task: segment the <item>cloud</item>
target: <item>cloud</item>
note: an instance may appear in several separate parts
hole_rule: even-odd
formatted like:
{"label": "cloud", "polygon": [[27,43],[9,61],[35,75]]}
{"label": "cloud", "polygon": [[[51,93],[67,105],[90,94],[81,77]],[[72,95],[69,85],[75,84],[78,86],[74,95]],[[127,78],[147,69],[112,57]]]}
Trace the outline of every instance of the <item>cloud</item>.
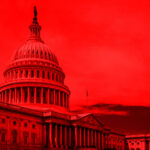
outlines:
{"label": "cloud", "polygon": [[80,106],[80,108],[73,112],[82,113],[87,112],[94,113],[94,114],[105,126],[110,128],[118,132],[123,133],[128,135],[135,134],[145,134],[150,133],[150,127],[149,129],[150,123],[150,121],[148,120],[150,112],[150,107],[138,106],[129,106],[113,104],[95,104],[97,105],[87,106]]}

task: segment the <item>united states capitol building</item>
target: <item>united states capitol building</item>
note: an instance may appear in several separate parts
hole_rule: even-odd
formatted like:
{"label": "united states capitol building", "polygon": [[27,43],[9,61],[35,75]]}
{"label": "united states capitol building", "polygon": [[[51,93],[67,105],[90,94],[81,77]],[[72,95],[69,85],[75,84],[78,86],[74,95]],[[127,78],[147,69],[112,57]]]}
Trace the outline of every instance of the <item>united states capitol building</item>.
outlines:
{"label": "united states capitol building", "polygon": [[106,128],[101,121],[92,114],[75,114],[69,110],[69,101],[70,91],[64,82],[65,78],[65,74],[60,66],[56,56],[46,44],[42,40],[40,35],[41,27],[38,22],[36,7],[34,7],[34,16],[32,24],[29,26],[30,34],[29,39],[16,51],[12,61],[3,73],[5,81],[0,85],[0,150],[68,150],[76,150],[80,149],[89,150],[124,150],[126,146],[125,141],[125,136],[121,134],[114,132],[110,129]]}

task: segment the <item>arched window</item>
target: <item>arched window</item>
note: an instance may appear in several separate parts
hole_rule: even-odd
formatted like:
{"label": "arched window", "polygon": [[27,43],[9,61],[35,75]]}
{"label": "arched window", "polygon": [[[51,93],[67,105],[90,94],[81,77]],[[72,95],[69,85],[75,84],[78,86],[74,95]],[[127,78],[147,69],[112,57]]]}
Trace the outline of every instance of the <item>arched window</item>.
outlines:
{"label": "arched window", "polygon": [[17,132],[18,131],[14,130],[12,132],[12,143],[15,144],[17,143]]}
{"label": "arched window", "polygon": [[39,71],[37,71],[37,78],[39,78]]}

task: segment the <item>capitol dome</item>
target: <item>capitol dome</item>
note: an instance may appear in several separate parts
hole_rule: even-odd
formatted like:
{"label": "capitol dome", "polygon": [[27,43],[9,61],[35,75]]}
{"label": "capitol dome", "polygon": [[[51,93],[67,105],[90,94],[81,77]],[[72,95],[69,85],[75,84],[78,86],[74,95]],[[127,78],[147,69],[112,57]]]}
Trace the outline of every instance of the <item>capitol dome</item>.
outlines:
{"label": "capitol dome", "polygon": [[55,55],[52,53],[50,48],[43,42],[36,40],[30,40],[26,41],[26,43],[16,51],[13,59],[14,61],[18,61],[22,59],[40,59],[44,61],[52,61],[50,62],[58,64],[58,61]]}
{"label": "capitol dome", "polygon": [[62,69],[59,65],[58,61],[55,55],[51,50],[42,40],[40,36],[40,32],[41,28],[37,20],[37,12],[35,6],[34,11],[34,16],[32,24],[29,26],[30,32],[30,36],[23,46],[20,47],[14,54],[12,62],[9,65],[4,72],[5,81],[0,88],[0,100],[7,103],[21,105],[25,106],[29,105],[33,107],[40,104],[40,107],[46,107],[50,108],[52,104],[54,107],[69,109],[69,98],[70,92],[68,87],[64,83],[65,75]]}

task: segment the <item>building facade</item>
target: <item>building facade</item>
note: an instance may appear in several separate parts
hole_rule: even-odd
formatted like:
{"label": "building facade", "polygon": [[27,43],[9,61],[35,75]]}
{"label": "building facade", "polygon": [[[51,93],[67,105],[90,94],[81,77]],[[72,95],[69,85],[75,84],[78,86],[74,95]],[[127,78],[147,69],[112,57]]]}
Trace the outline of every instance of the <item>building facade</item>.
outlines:
{"label": "building facade", "polygon": [[41,40],[40,33],[41,27],[37,20],[37,12],[35,6],[34,11],[34,16],[32,24],[29,26],[30,32],[30,37],[21,48],[16,51],[12,61],[4,72],[5,81],[0,85],[0,150],[48,150],[52,149],[57,150],[70,149],[100,150],[109,149],[124,150],[125,146],[125,136],[120,134],[115,133],[108,129],[92,114],[76,114],[69,111],[69,100],[70,92],[68,87],[64,84],[65,74],[60,66],[56,57],[49,47]]}
{"label": "building facade", "polygon": [[134,135],[126,136],[126,149],[129,150],[150,150],[150,134],[146,134],[144,135]]}

